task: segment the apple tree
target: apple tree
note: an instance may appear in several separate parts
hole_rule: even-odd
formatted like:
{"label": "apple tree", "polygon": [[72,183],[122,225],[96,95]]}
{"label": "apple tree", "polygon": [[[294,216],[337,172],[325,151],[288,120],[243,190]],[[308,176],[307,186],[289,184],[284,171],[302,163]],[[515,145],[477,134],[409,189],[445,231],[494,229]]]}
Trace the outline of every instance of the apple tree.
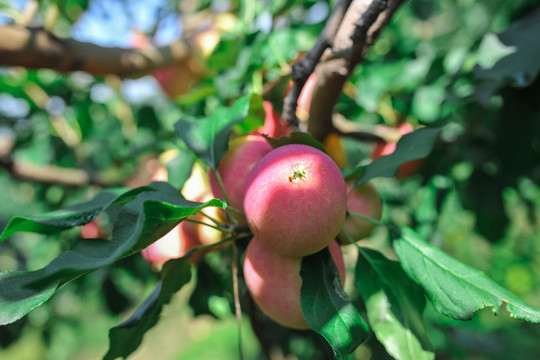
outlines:
{"label": "apple tree", "polygon": [[[540,235],[540,62],[540,7],[533,1],[368,0],[300,1],[159,1],[152,4],[134,1],[26,1],[0,3],[0,158],[1,172],[0,249],[0,358],[25,358],[24,344],[32,344],[27,357],[48,359],[153,357],[166,358],[430,359],[447,358],[534,359],[539,350]],[[197,331],[207,340],[197,347]]]}

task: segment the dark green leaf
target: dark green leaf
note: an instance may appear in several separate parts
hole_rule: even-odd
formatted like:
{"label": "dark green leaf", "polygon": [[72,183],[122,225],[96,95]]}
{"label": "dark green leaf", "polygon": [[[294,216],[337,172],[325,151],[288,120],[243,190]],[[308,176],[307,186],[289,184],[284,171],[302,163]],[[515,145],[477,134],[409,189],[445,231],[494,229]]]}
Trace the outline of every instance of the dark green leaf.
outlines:
{"label": "dark green leaf", "polygon": [[293,131],[289,136],[282,136],[279,138],[273,138],[263,135],[271,146],[275,148],[286,145],[293,144],[302,144],[314,147],[323,152],[326,153],[323,145],[318,141],[309,133],[297,131]]}
{"label": "dark green leaf", "polygon": [[540,69],[540,64],[537,60],[540,55],[540,43],[537,36],[540,32],[540,9],[536,9],[510,26],[507,30],[499,34],[487,34],[484,38],[480,47],[478,55],[478,61],[479,65],[475,68],[475,76],[482,80],[493,82],[496,87],[500,87],[509,84],[519,87],[524,87],[530,85],[537,76]]}
{"label": "dark green leaf", "polygon": [[300,273],[302,278],[301,295],[301,305],[304,316],[309,327],[324,337],[333,350],[335,355],[339,359],[343,359],[354,351],[368,336],[368,326],[362,318],[343,289],[341,283],[338,271],[328,250],[325,250],[303,258]]}
{"label": "dark green leaf", "polygon": [[131,317],[121,324],[111,329],[109,333],[110,347],[103,360],[113,360],[119,357],[126,358],[134,351],[138,348],[142,341],[145,333],[157,323],[163,307],[171,301],[172,296],[191,280],[191,267],[189,261],[189,255],[181,258],[171,260],[165,263],[161,273],[161,279],[152,293],[138,309],[133,313]]}
{"label": "dark green leaf", "polygon": [[400,165],[409,161],[426,157],[430,153],[432,149],[438,134],[442,128],[421,128],[411,133],[404,135],[397,144],[396,149],[392,154],[379,158],[366,167],[365,171],[355,183],[353,188],[357,188],[371,179],[378,177],[394,177],[398,171]]}
{"label": "dark green leaf", "polygon": [[[193,152],[203,160],[209,166],[215,169],[228,149],[228,145],[230,132],[234,125],[245,121],[248,127],[253,127],[254,122],[261,126],[264,115],[261,96],[250,94],[239,99],[230,107],[220,107],[212,116],[202,119],[181,119],[175,124],[175,128],[179,136]],[[257,116],[256,112],[261,112]]]}
{"label": "dark green leaf", "polygon": [[[13,315],[9,315],[13,308],[20,309],[16,317],[20,318],[37,306],[34,298],[50,296],[51,287],[65,283],[96,269],[113,263],[118,260],[137,252],[146,247],[167,233],[185,218],[196,214],[205,207],[209,206],[226,207],[220,200],[214,199],[202,204],[188,201],[181,197],[180,193],[167,183],[153,183],[150,191],[142,192],[132,201],[126,204],[119,212],[114,226],[111,240],[93,239],[80,239],[68,250],[60,255],[44,268],[36,271],[16,273],[1,276],[9,280],[9,287],[0,282],[0,298],[5,299],[0,308],[0,318],[10,318],[13,322]],[[15,291],[25,291],[30,287],[34,291],[30,296],[20,297],[12,297]]]}
{"label": "dark green leaf", "polygon": [[86,224],[97,218],[99,214],[112,205],[125,203],[132,200],[140,193],[146,191],[156,191],[148,187],[142,187],[126,192],[126,189],[116,189],[103,191],[97,194],[94,198],[87,202],[38,216],[28,217],[16,217],[12,218],[0,236],[0,243],[17,232],[32,232],[44,234],[52,234],[72,227]]}
{"label": "dark green leaf", "polygon": [[490,279],[483,273],[468,266],[451,257],[439,249],[421,240],[418,234],[409,228],[401,228],[401,236],[394,241],[394,248],[403,268],[410,278],[423,287],[436,310],[445,315],[458,320],[470,320],[475,312],[491,306],[495,314],[499,308],[504,302],[512,317],[535,323],[540,322],[540,312],[528,305],[516,296]]}
{"label": "dark green leaf", "polygon": [[40,291],[31,289],[24,289],[20,287],[21,280],[28,281],[32,281],[35,277],[35,275],[22,272],[8,271],[4,272],[0,272],[0,326],[9,324],[21,318],[30,311],[46,302],[56,291],[59,287],[59,283],[52,283],[48,286]]}
{"label": "dark green leaf", "polygon": [[377,338],[393,358],[402,360],[434,359],[434,355],[431,344],[423,324],[422,313],[425,306],[425,299],[423,291],[407,277],[398,263],[390,260],[377,251],[366,248],[359,248],[359,255],[356,267],[355,286],[365,302],[369,324]]}
{"label": "dark green leaf", "polygon": [[193,166],[195,158],[191,152],[184,151],[177,157],[167,162],[166,165],[168,176],[168,182],[172,184],[176,189],[181,189],[185,182],[190,177]]}

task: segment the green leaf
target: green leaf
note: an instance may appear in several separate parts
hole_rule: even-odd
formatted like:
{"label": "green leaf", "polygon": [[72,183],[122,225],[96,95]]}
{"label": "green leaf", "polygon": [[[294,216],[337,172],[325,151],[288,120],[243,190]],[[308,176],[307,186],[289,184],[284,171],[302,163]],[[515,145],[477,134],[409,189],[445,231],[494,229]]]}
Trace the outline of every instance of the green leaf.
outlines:
{"label": "green leaf", "polygon": [[110,330],[109,335],[110,345],[108,351],[103,360],[113,360],[119,357],[126,358],[138,348],[142,341],[145,333],[157,323],[163,307],[171,301],[172,296],[191,280],[191,267],[189,261],[189,255],[184,257],[167,261],[163,267],[160,281],[152,293],[126,321]]}
{"label": "green leaf", "polygon": [[195,160],[195,158],[193,154],[187,151],[183,151],[179,156],[167,162],[166,165],[168,176],[168,182],[172,184],[176,189],[181,189],[184,184],[190,176]]}
{"label": "green leaf", "polygon": [[[153,183],[150,191],[141,192],[133,201],[126,204],[119,212],[112,231],[112,240],[92,239],[79,239],[71,248],[60,255],[44,268],[36,271],[4,274],[0,273],[4,278],[9,280],[9,286],[0,281],[0,299],[4,299],[0,307],[0,318],[9,318],[13,321],[14,317],[10,313],[13,307],[20,309],[15,316],[15,320],[23,316],[36,307],[34,298],[50,296],[51,288],[63,284],[98,268],[109,265],[118,260],[138,252],[166,234],[185,218],[196,214],[202,209],[208,206],[214,206],[224,208],[225,204],[219,200],[214,199],[202,204],[185,200],[169,183]],[[33,292],[30,301],[25,297],[21,298],[11,295],[16,291],[24,292],[30,288]]]}
{"label": "green leaf", "polygon": [[302,278],[301,293],[301,305],[304,316],[309,327],[324,337],[333,350],[335,355],[339,359],[344,359],[368,338],[368,326],[362,318],[343,289],[341,283],[338,271],[328,250],[325,250],[303,258],[300,273]]}
{"label": "green leaf", "polygon": [[41,290],[25,289],[19,286],[21,280],[29,281],[33,280],[33,274],[13,271],[0,272],[0,325],[7,325],[21,318],[30,311],[46,302],[56,291],[60,285],[58,282],[50,284]]}
{"label": "green leaf", "polygon": [[279,138],[272,138],[264,134],[262,134],[266,139],[269,144],[274,148],[286,145],[293,144],[302,144],[314,147],[323,152],[326,153],[325,147],[310,134],[305,132],[297,131],[292,131],[289,136],[282,136]]}
{"label": "green leaf", "polygon": [[494,314],[498,311],[503,302],[513,318],[520,319],[535,323],[540,323],[540,311],[529,306],[515,295],[488,278],[485,274],[466,265],[451,257],[439,249],[421,240],[418,234],[409,228],[401,228],[401,236],[394,240],[394,248],[403,268],[410,278],[424,288],[435,309],[442,314],[458,320],[470,320],[475,312],[486,307],[492,307]]}
{"label": "green leaf", "polygon": [[409,161],[427,157],[432,149],[439,132],[442,128],[421,128],[411,133],[404,135],[397,144],[396,149],[392,154],[379,158],[366,167],[365,171],[356,181],[354,185],[355,189],[370,180],[377,177],[394,177],[398,171],[400,165]]}
{"label": "green leaf", "polygon": [[366,248],[359,248],[359,256],[357,262],[355,276],[355,285],[365,303],[369,324],[377,338],[383,345],[389,354],[395,359],[403,360],[408,359],[412,360],[435,359],[431,343],[428,337],[423,323],[422,314],[425,304],[425,299],[423,291],[407,277],[399,263],[388,259],[378,251]]}
{"label": "green leaf", "polygon": [[122,204],[130,201],[143,191],[156,191],[152,188],[148,187],[141,187],[126,192],[126,189],[115,189],[103,191],[99,193],[90,201],[38,216],[28,217],[16,217],[12,218],[0,236],[0,243],[17,232],[31,232],[45,234],[50,234],[59,232],[72,227],[86,224],[97,218],[99,214],[109,207],[115,204]]}
{"label": "green leaf", "polygon": [[[231,130],[235,124],[245,122],[252,125],[245,125],[252,128],[254,122],[261,126],[264,115],[262,104],[262,99],[259,95],[250,94],[239,99],[230,107],[220,107],[211,117],[200,119],[181,119],[175,124],[175,128],[179,136],[193,152],[203,160],[211,168],[215,169],[226,152],[228,148],[229,137]],[[259,115],[255,114],[260,111]]]}
{"label": "green leaf", "polygon": [[484,37],[477,55],[478,63],[474,73],[477,78],[495,83],[497,88],[508,84],[519,87],[524,87],[530,85],[538,75],[540,68],[540,64],[537,60],[540,55],[540,43],[537,36],[540,32],[540,9],[536,9],[514,23],[505,31],[499,34],[488,34]]}

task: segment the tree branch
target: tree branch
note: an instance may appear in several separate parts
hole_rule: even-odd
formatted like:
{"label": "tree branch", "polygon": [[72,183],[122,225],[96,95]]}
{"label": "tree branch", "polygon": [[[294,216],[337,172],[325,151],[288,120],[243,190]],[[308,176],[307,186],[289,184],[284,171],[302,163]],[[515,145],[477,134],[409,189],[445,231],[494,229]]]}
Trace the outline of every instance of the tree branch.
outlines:
{"label": "tree branch", "polygon": [[332,121],[334,107],[341,95],[344,84],[351,75],[356,67],[364,58],[368,50],[398,8],[406,0],[354,0],[349,7],[332,43],[332,48],[326,50],[322,57],[322,61],[316,69],[317,81],[312,97],[308,127],[308,131],[316,138],[322,141],[327,135],[335,130]]}
{"label": "tree branch", "polygon": [[292,66],[292,75],[293,85],[291,89],[284,100],[283,117],[284,121],[292,127],[296,129],[299,125],[298,119],[296,115],[297,104],[301,91],[307,80],[314,70],[325,50],[331,45],[331,41],[335,35],[352,0],[339,0],[331,14],[323,30],[312,49],[298,62]]}
{"label": "tree branch", "polygon": [[28,68],[46,68],[62,72],[68,72],[80,70],[96,75],[115,74],[124,77],[135,77],[166,65],[184,60],[192,56],[189,46],[185,41],[179,40],[167,46],[156,48],[133,49],[101,47],[97,45],[68,38],[60,38],[42,28],[35,28],[16,25],[0,25],[0,66],[22,66]]}

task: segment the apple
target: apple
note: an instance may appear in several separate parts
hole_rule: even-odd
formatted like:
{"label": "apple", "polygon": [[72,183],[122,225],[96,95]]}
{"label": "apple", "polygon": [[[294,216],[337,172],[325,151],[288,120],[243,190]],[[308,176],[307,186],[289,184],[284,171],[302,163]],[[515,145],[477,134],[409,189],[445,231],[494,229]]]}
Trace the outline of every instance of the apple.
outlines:
{"label": "apple", "polygon": [[[352,190],[353,183],[348,184],[348,189],[347,208],[348,212],[380,220],[382,213],[382,200],[374,186],[369,182],[362,185],[356,189]],[[370,221],[348,215],[345,221],[343,228],[354,240],[359,240],[369,236],[369,235],[377,225]],[[340,243],[344,245],[350,244],[347,239],[340,237]]]}
{"label": "apple", "polygon": [[300,144],[290,144],[272,150],[257,163],[248,176],[245,190],[244,209],[248,225],[255,236],[269,247],[286,256],[304,256],[312,254],[326,247],[338,234],[345,220],[347,195],[345,181],[338,167],[328,155],[313,147]]}
{"label": "apple", "polygon": [[315,86],[317,82],[317,75],[313,72],[308,78],[302,89],[298,99],[297,110],[297,116],[300,120],[305,121],[309,118],[309,114],[311,102],[312,97]]}
{"label": "apple", "polygon": [[[223,236],[222,232],[211,227],[196,223],[184,220],[167,234],[146,248],[142,250],[143,257],[157,270],[161,269],[164,263],[169,259],[182,257],[188,251],[194,247],[201,245],[209,245],[219,241]],[[193,167],[191,175],[184,185],[181,192],[184,197],[189,200],[199,202],[205,202],[213,198],[209,186],[207,174],[204,169],[199,163],[195,163]],[[152,176],[152,180],[157,181],[168,181],[166,169],[162,166],[158,166]],[[209,207],[201,211],[219,221],[224,219],[219,208]],[[188,218],[212,225],[214,223],[202,214],[200,213]],[[199,261],[201,257],[205,252],[201,250],[192,255],[190,261],[195,264]]]}
{"label": "apple", "polygon": [[[185,221],[181,224],[182,226],[183,233],[191,242],[203,245],[208,245],[213,244],[223,239],[223,233],[215,228],[197,223]],[[220,208],[212,207],[207,207],[197,214],[188,218],[210,225],[215,225],[210,219],[203,215],[203,213],[221,222],[223,221],[224,215]],[[208,192],[194,200],[200,202],[205,202],[210,200],[214,197]]]}
{"label": "apple", "polygon": [[[279,254],[254,237],[248,245],[244,258],[243,271],[248,290],[255,302],[262,311],[275,321],[284,326],[296,329],[309,329],[302,313],[300,299],[300,292],[302,280],[300,274],[302,257],[290,257]],[[345,269],[343,257],[340,247],[335,240],[328,246],[339,273],[342,286],[345,280]]]}
{"label": "apple", "polygon": [[277,113],[273,107],[272,103],[268,101],[264,101],[263,104],[265,111],[265,118],[264,125],[256,132],[267,135],[271,137],[278,138],[281,136],[287,135],[291,132],[291,128],[283,122],[279,113]]}
{"label": "apple", "polygon": [[[218,43],[220,38],[219,30],[214,29],[207,29],[194,36],[190,44],[194,54],[179,62],[167,65],[151,72],[160,85],[163,91],[169,98],[173,99],[188,92],[204,75],[206,70],[204,64],[204,60],[209,57]],[[140,31],[134,30],[131,37],[131,47],[137,49],[154,46],[153,45],[147,35]]]}
{"label": "apple", "polygon": [[[201,245],[194,237],[188,235],[185,230],[186,221],[183,221],[168,233],[141,251],[142,255],[148,263],[150,263],[152,267],[159,271],[165,262],[171,259],[179,258],[185,255],[187,251],[194,247]],[[192,262],[197,262],[198,259],[192,257]]]}
{"label": "apple", "polygon": [[94,220],[82,226],[81,229],[80,234],[81,238],[88,239],[93,239],[106,237],[107,235],[106,233],[99,224],[97,220]]}
{"label": "apple", "polygon": [[[221,178],[228,197],[229,205],[237,209],[242,211],[243,207],[245,186],[248,175],[257,162],[264,156],[270,152],[272,148],[262,136],[257,134],[253,134],[237,138],[231,141],[227,152],[218,165],[217,170]],[[210,171],[210,180],[211,188],[215,197],[223,199],[224,197],[214,171]]]}
{"label": "apple", "polygon": [[[419,171],[423,163],[424,159],[417,159],[401,164],[398,171],[396,178],[402,179],[413,175]],[[383,156],[386,156],[391,154],[395,151],[397,146],[397,142],[387,142],[383,143],[377,143],[375,146],[371,155],[371,159],[375,160]],[[402,135],[408,134],[414,130],[414,129],[410,124],[406,123],[401,123],[396,127]]]}

